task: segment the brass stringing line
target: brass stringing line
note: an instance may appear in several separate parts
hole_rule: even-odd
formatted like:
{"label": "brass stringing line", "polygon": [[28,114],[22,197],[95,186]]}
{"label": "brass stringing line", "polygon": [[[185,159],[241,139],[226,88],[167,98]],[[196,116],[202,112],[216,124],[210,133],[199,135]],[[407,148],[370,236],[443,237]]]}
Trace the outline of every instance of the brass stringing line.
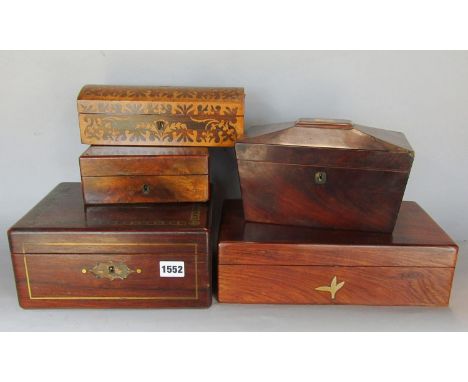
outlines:
{"label": "brass stringing line", "polygon": [[[95,243],[79,242],[57,243],[43,242],[45,243],[36,243],[36,245],[62,246],[72,246],[76,245],[91,246],[194,246],[196,253],[198,244],[196,243],[178,243],[174,244],[168,243],[147,243],[143,244],[137,243]],[[22,253],[26,255],[25,246],[26,245],[35,243],[22,243]]]}
{"label": "brass stringing line", "polygon": [[198,300],[198,256],[196,252],[195,255],[195,300]]}
{"label": "brass stringing line", "polygon": [[[194,266],[195,270],[195,297],[190,296],[186,297],[132,297],[134,296],[126,297],[111,296],[103,297],[94,296],[84,297],[33,297],[32,294],[25,250],[24,246],[31,243],[23,243],[23,255],[24,262],[27,285],[30,300],[143,300],[198,300],[198,243],[180,243],[176,244],[164,243],[148,243],[150,245],[161,246],[173,245],[174,246],[182,245],[187,246],[193,246],[194,250],[195,262]],[[122,243],[105,244],[98,243],[42,243],[42,245],[149,245],[147,244],[131,243],[128,244]]]}
{"label": "brass stringing line", "polygon": [[23,256],[25,269],[26,276],[27,282],[28,291],[29,295],[29,298],[32,299],[32,295],[31,290],[29,279],[29,274],[27,264],[26,256]]}
{"label": "brass stringing line", "polygon": [[147,297],[149,296],[142,297],[126,296],[128,297],[114,296],[96,296],[80,297],[76,296],[72,297],[65,297],[61,296],[57,297],[49,296],[51,297],[33,297],[32,295],[29,277],[29,274],[26,261],[26,256],[24,256],[26,274],[29,296],[31,300],[198,300],[198,276],[197,255],[195,255],[195,297],[190,296],[184,297],[186,296],[178,297],[179,296],[171,297]]}

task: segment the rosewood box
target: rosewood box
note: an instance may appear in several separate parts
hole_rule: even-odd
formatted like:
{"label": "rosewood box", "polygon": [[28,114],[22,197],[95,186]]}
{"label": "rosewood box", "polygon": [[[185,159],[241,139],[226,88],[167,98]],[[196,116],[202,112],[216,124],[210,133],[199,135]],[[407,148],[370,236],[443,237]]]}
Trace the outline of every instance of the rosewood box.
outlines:
{"label": "rosewood box", "polygon": [[203,147],[135,147],[113,146],[92,146],[80,156],[80,166],[84,200],[86,204],[154,203],[181,202],[203,202],[209,200],[209,174],[208,149]]}
{"label": "rosewood box", "polygon": [[19,301],[22,308],[146,308],[169,307],[208,307],[211,303],[210,206],[205,203],[142,205],[96,206],[85,208],[79,183],[61,183],[10,229],[8,233]]}
{"label": "rosewood box", "polygon": [[393,234],[352,231],[328,230],[247,222],[244,217],[241,200],[229,200],[224,203],[217,258],[218,300],[223,303],[308,304],[408,305],[435,306],[448,306],[458,249],[449,237],[416,202],[403,202],[400,211]]}
{"label": "rosewood box", "polygon": [[82,143],[95,145],[182,146],[233,146],[236,140],[244,134],[244,88],[165,87],[114,86],[104,85],[85,85],[78,96],[79,123]]}
{"label": "rosewood box", "polygon": [[247,136],[235,144],[246,221],[309,226],[313,227],[383,232],[391,232],[394,227],[414,157],[413,150],[402,133],[356,125],[348,121],[336,120],[301,119],[296,122],[263,126],[249,129]]}

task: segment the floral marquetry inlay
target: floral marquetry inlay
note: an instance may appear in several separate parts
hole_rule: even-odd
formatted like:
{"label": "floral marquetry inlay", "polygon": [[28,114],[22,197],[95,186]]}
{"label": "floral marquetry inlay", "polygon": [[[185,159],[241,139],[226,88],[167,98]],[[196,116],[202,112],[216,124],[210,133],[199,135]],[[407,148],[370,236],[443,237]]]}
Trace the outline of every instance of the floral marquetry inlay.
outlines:
{"label": "floral marquetry inlay", "polygon": [[104,116],[96,114],[80,115],[80,123],[82,127],[82,142],[92,144],[98,143],[109,144],[143,144],[152,145],[156,144],[163,145],[179,144],[190,145],[231,145],[236,141],[240,127],[237,118],[216,119],[212,118],[201,119],[191,118],[182,119],[181,121],[158,118],[151,115],[127,116]]}
{"label": "floral marquetry inlay", "polygon": [[180,100],[197,100],[220,101],[230,101],[243,100],[244,94],[243,88],[228,88],[206,87],[191,87],[147,86],[143,87],[137,86],[122,86],[100,85],[86,85],[81,91],[78,97],[78,100],[165,100],[173,101]]}
{"label": "floral marquetry inlay", "polygon": [[176,87],[136,87],[89,85],[82,89],[78,98],[78,109],[82,142],[86,144],[105,145],[166,145],[189,146],[233,146],[237,139],[243,135],[244,127],[244,88],[208,88]]}
{"label": "floral marquetry inlay", "polygon": [[221,116],[225,115],[238,116],[242,116],[243,112],[239,110],[239,106],[233,106],[230,104],[215,104],[203,102],[194,102],[192,103],[178,102],[169,103],[165,102],[158,102],[144,101],[140,102],[124,101],[81,101],[78,105],[78,109],[79,113],[113,114],[120,115],[122,114],[127,115],[151,114],[156,115],[186,115]]}

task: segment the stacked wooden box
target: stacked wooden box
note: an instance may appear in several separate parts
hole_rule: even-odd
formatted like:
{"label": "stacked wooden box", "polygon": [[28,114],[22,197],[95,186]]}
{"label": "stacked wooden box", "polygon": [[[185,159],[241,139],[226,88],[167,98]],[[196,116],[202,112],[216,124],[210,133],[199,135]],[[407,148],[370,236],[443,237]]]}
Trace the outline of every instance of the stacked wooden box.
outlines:
{"label": "stacked wooden box", "polygon": [[414,202],[401,202],[415,153],[402,133],[361,126],[342,120],[302,119],[291,123],[260,126],[248,130],[248,136],[235,143],[243,201],[225,201],[218,251],[218,299],[222,302],[243,303],[337,304],[390,305],[448,305],[458,248],[446,233]]}
{"label": "stacked wooden box", "polygon": [[417,203],[402,201],[415,154],[403,134],[354,124],[346,120],[301,119],[296,122],[253,127],[244,138],[244,93],[242,88],[200,88],[85,86],[78,97],[79,123],[82,143],[91,145],[80,157],[81,183],[61,183],[8,231],[20,305],[26,308],[67,307],[119,308],[124,307],[208,307],[212,300],[212,279],[213,201],[210,192],[209,146],[235,147],[243,200],[226,200],[223,207],[215,267],[218,300],[223,303],[407,305],[446,306],[449,302],[458,247]]}
{"label": "stacked wooden box", "polygon": [[63,307],[194,307],[210,306],[212,298],[211,265],[211,215],[208,147],[231,146],[243,133],[243,115],[244,93],[242,88],[195,88],[95,86],[83,87],[78,97],[79,123],[82,143],[92,145],[80,156],[81,183],[61,183],[8,232],[20,304],[26,308]]}

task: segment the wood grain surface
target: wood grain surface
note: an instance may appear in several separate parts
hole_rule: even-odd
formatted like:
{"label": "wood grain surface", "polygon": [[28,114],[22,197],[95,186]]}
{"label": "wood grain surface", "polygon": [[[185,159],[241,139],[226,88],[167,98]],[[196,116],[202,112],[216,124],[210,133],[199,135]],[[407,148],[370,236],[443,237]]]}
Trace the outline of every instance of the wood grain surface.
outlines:
{"label": "wood grain surface", "polygon": [[[68,307],[108,308],[204,307],[211,305],[211,266],[210,233],[211,221],[209,204],[197,203],[124,206],[100,206],[85,208],[79,183],[61,183],[8,232],[20,306],[27,308],[51,308]],[[133,271],[123,280],[98,279],[90,270],[99,263],[122,262]],[[185,278],[162,278],[159,274],[159,261],[185,261]]]}
{"label": "wood grain surface", "polygon": [[296,265],[361,266],[389,266],[454,267],[457,259],[457,248],[450,246],[400,246],[356,245],[298,244],[262,244],[261,248],[250,243],[220,243],[219,264],[240,265]]}
{"label": "wood grain surface", "polygon": [[132,203],[159,203],[182,202],[206,202],[209,198],[209,180],[208,175],[182,175],[180,176],[114,176],[92,177],[82,177],[82,182],[84,198],[86,204],[109,204]]}
{"label": "wood grain surface", "polygon": [[[245,222],[241,200],[229,200],[224,203],[218,246],[217,263],[217,282],[218,298],[220,302],[237,303],[333,304],[446,306],[449,301],[453,275],[457,259],[458,247],[427,213],[415,202],[403,202],[393,234],[340,230],[329,230]],[[336,287],[345,282],[335,293],[335,298],[323,288],[331,290],[334,278]]]}
{"label": "wood grain surface", "polygon": [[78,97],[79,126],[82,143],[99,145],[152,146],[233,146],[236,140],[244,134],[244,88],[212,88],[154,87],[87,85],[81,91]]}
{"label": "wood grain surface", "polygon": [[125,147],[103,146],[92,146],[80,156],[80,168],[82,177],[151,175],[205,175],[209,173],[209,157],[207,148],[159,147]]}
{"label": "wood grain surface", "polygon": [[328,230],[305,227],[247,222],[244,215],[242,200],[226,200],[223,205],[222,228],[220,234],[220,242],[224,244],[242,245],[251,243],[274,244],[278,243],[291,244],[314,244],[372,246],[382,247],[393,246],[415,247],[420,246],[424,248],[431,246],[438,247],[457,247],[449,236],[416,202],[403,200],[394,230],[391,234],[344,230]]}
{"label": "wood grain surface", "polygon": [[246,220],[255,222],[378,232],[392,232],[408,179],[414,156],[413,150],[402,133],[378,129],[342,122],[304,119],[296,122],[255,127],[248,130],[248,135],[236,142],[236,153]]}
{"label": "wood grain surface", "polygon": [[[395,171],[358,170],[342,168],[330,168],[249,161],[238,161],[238,166],[246,220],[257,222],[308,226],[322,228],[344,229],[383,232],[391,232],[394,226],[408,177],[408,173]],[[325,172],[327,179],[326,184],[316,184],[314,175],[318,172]]]}
{"label": "wood grain surface", "polygon": [[193,148],[173,147],[169,148],[157,147],[136,147],[92,146],[80,156],[80,165],[84,200],[86,204],[162,203],[179,202],[206,202],[209,197],[209,157],[207,148]]}
{"label": "wood grain surface", "polygon": [[[333,267],[309,266],[221,265],[219,269],[218,284],[218,298],[220,302],[229,303],[260,303],[267,304],[271,303],[292,304],[346,304],[369,305],[401,305],[446,306],[449,302],[453,273],[453,268],[399,267]],[[334,300],[329,292],[317,290],[316,288],[330,285],[335,276],[338,283],[344,282],[342,288],[337,291]]]}
{"label": "wood grain surface", "polygon": [[[148,306],[183,305],[209,305],[207,295],[210,289],[209,274],[209,266],[206,262],[206,256],[201,256],[201,262],[195,254],[185,255],[150,254],[138,255],[108,255],[102,254],[82,255],[45,254],[41,255],[13,255],[15,273],[19,276],[17,284],[20,291],[20,301],[23,307],[33,307],[38,305],[54,307],[63,302],[77,301],[99,307],[101,302],[125,300],[126,304],[118,302],[119,306],[125,305],[129,307],[140,306],[144,301]],[[122,280],[118,279],[113,280],[98,278],[89,270],[95,265],[109,261],[125,263],[132,271],[127,278]],[[185,269],[185,277],[177,278],[169,278],[159,277],[159,261],[184,261]],[[88,271],[83,274],[83,269]]]}

